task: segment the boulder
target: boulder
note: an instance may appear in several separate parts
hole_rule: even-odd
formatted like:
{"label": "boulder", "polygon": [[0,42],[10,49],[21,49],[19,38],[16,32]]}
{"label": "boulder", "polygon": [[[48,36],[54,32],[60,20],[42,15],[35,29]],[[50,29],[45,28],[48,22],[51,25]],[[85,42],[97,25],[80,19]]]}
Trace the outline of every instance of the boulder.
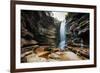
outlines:
{"label": "boulder", "polygon": [[32,51],[32,49],[34,53],[35,48],[38,48],[40,46],[38,45],[32,45],[30,46],[26,46],[22,48],[21,49],[21,53],[26,53],[24,52]]}
{"label": "boulder", "polygon": [[66,60],[64,61],[69,60],[73,60],[71,61],[77,60],[81,60],[75,53],[68,51],[70,52],[65,52],[61,54],[60,55],[60,59],[62,60]]}
{"label": "boulder", "polygon": [[43,51],[45,52],[41,52],[37,54],[37,56],[42,57],[47,59],[49,54],[51,53],[48,51]]}
{"label": "boulder", "polygon": [[60,56],[59,55],[55,53],[51,53],[51,55],[50,53],[48,57],[51,59],[56,59],[54,60],[60,59]]}
{"label": "boulder", "polygon": [[37,55],[33,54],[26,56],[27,60],[28,63],[35,62],[46,62],[47,60],[46,59],[42,57],[38,57]]}
{"label": "boulder", "polygon": [[47,51],[49,48],[49,46],[40,46],[36,48],[35,47],[34,52],[37,54],[41,52]]}

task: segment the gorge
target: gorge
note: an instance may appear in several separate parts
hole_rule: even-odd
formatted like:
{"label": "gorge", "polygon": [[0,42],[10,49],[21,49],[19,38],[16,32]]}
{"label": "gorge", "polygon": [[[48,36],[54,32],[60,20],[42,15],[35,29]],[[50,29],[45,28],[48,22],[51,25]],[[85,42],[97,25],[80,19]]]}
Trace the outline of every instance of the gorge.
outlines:
{"label": "gorge", "polygon": [[[21,61],[22,63],[31,62],[39,62],[43,61],[44,62],[59,61],[80,60],[84,60],[89,59],[89,14],[87,13],[83,13],[65,12],[55,12],[56,15],[52,16],[53,12],[51,11],[39,11],[25,10],[21,10]],[[64,51],[61,51],[62,50]]]}

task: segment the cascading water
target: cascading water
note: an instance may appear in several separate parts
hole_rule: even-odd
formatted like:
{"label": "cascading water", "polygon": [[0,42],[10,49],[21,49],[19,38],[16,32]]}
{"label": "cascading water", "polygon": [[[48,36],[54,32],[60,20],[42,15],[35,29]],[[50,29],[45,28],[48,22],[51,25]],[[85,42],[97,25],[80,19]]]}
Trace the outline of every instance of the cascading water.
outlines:
{"label": "cascading water", "polygon": [[66,41],[66,37],[65,30],[66,20],[64,20],[61,22],[60,29],[60,39],[59,48],[62,50],[64,50]]}
{"label": "cascading water", "polygon": [[83,40],[81,38],[81,49],[83,49]]}

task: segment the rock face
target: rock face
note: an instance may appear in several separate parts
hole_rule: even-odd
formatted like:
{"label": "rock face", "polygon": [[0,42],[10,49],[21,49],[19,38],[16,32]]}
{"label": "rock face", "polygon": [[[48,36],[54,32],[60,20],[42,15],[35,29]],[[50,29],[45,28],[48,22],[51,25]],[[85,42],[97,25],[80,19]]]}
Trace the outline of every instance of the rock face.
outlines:
{"label": "rock face", "polygon": [[66,24],[67,31],[66,29],[66,35],[68,39],[67,38],[67,42],[70,42],[67,44],[75,44],[79,46],[82,46],[81,44],[82,42],[83,46],[84,46],[87,47],[89,47],[89,14],[87,13],[68,13],[68,15],[66,17],[67,26]]}
{"label": "rock face", "polygon": [[56,47],[56,42],[55,44],[56,40],[56,25],[54,23],[54,19],[55,18],[51,17],[50,12],[42,11],[33,11],[25,10],[21,10],[21,44],[22,50],[26,50],[25,46],[26,47],[33,46],[33,47],[37,45],[38,45],[38,47],[42,45],[48,45],[46,46]]}

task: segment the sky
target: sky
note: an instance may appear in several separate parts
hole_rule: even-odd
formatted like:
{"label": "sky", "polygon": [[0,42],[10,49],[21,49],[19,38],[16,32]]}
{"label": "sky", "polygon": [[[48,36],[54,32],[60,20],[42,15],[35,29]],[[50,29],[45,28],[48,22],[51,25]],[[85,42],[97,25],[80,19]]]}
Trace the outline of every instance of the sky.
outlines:
{"label": "sky", "polygon": [[52,15],[53,17],[58,19],[59,21],[63,21],[65,19],[65,15],[69,14],[66,12],[52,12],[53,14]]}

